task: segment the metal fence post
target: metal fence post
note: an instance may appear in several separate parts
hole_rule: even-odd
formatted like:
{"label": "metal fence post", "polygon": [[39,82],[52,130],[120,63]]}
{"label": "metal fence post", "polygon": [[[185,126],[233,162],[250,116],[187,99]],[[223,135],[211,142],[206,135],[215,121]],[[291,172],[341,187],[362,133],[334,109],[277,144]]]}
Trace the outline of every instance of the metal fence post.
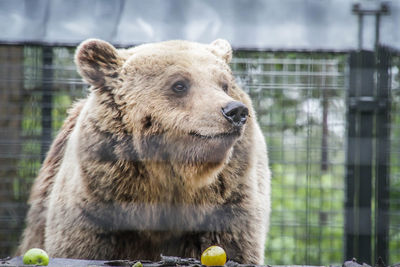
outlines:
{"label": "metal fence post", "polygon": [[357,58],[355,53],[351,53],[349,57],[349,85],[347,97],[347,104],[348,108],[347,115],[347,123],[348,127],[347,134],[346,162],[345,193],[345,244],[345,260],[354,257],[354,252],[355,226],[354,205],[355,201],[354,197],[355,189],[356,165],[356,156],[355,152],[357,139],[356,138],[356,113],[355,104],[350,102],[356,95],[356,88],[357,80],[356,82],[357,72]]}
{"label": "metal fence post", "polygon": [[350,80],[348,96],[348,123],[347,160],[346,185],[346,214],[345,218],[346,248],[345,256],[347,259],[355,257],[363,262],[371,263],[371,228],[372,224],[371,217],[372,179],[373,139],[373,119],[375,106],[374,99],[374,79],[375,57],[374,52],[364,51],[350,53]]}
{"label": "metal fence post", "polygon": [[390,97],[390,71],[391,62],[390,51],[384,47],[379,47],[377,51],[378,60],[377,65],[377,98],[379,106],[377,111],[376,126],[376,159],[375,198],[375,241],[376,257],[381,257],[386,264],[388,262],[388,258],[389,212],[389,171],[388,167],[390,163],[390,140],[390,112],[391,108]]}
{"label": "metal fence post", "polygon": [[[351,52],[350,57],[350,77],[348,96],[348,102],[349,106],[347,116],[348,129],[346,179],[346,211],[345,222],[346,244],[345,255],[346,259],[356,258],[361,262],[372,264],[380,257],[386,262],[388,261],[388,239],[389,219],[388,215],[389,205],[389,174],[388,170],[389,160],[389,129],[390,125],[389,116],[390,112],[389,87],[390,54],[388,49],[379,47],[376,53],[369,51]],[[372,213],[372,200],[374,204],[374,213]],[[376,73],[376,80],[373,78]]]}
{"label": "metal fence post", "polygon": [[41,161],[43,161],[50,146],[52,135],[52,100],[53,68],[53,52],[52,47],[44,46],[42,49],[43,68],[42,83],[42,98],[41,103],[42,119],[41,123],[42,127],[41,146]]}
{"label": "metal fence post", "polygon": [[358,254],[359,261],[371,263],[372,253],[371,247],[372,227],[371,209],[372,197],[372,179],[373,173],[372,169],[373,153],[373,124],[375,104],[374,101],[374,80],[375,56],[373,52],[362,51],[359,58],[361,65],[360,81],[358,89],[359,93],[358,105],[359,127],[358,141],[359,146],[357,150],[359,162],[358,164],[359,174],[356,185],[358,189],[357,195],[358,221],[357,219],[358,236],[357,245],[359,249]]}

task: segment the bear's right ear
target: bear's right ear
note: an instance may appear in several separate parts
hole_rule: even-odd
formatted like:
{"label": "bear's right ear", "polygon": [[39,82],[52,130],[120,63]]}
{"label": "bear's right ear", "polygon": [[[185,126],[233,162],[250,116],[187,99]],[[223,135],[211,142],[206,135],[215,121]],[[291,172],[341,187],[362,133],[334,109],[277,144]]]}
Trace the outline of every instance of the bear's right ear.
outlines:
{"label": "bear's right ear", "polygon": [[116,48],[107,42],[96,39],[89,39],[82,42],[78,47],[75,53],[75,63],[78,69],[79,74],[83,77],[85,81],[97,88],[107,85],[107,80],[118,77],[120,69],[123,63],[123,59],[120,57]]}

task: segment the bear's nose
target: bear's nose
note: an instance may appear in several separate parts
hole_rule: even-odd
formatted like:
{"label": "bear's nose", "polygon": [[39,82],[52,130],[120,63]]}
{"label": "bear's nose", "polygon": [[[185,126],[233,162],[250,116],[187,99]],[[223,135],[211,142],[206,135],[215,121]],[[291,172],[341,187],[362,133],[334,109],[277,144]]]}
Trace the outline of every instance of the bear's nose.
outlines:
{"label": "bear's nose", "polygon": [[232,124],[236,127],[240,127],[244,125],[246,122],[248,114],[248,108],[242,103],[238,101],[231,101],[233,102],[229,102],[226,106],[222,108],[222,113],[225,118]]}

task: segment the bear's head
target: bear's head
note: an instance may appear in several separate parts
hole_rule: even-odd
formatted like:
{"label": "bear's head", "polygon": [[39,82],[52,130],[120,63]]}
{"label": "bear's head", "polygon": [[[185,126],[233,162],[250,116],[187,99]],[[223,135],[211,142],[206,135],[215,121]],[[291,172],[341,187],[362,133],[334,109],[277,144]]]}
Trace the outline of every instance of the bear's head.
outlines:
{"label": "bear's head", "polygon": [[192,186],[203,186],[213,181],[219,172],[229,161],[237,141],[241,138],[252,115],[251,103],[248,97],[235,83],[234,78],[228,65],[232,57],[232,49],[227,41],[219,39],[208,45],[185,41],[171,41],[141,45],[130,49],[117,49],[110,44],[101,40],[91,39],[81,43],[76,52],[75,61],[80,74],[91,86],[92,93],[97,99],[96,104],[103,106],[98,113],[99,119],[108,120],[107,126],[109,131],[130,136],[140,161],[159,170],[165,166],[164,171]]}

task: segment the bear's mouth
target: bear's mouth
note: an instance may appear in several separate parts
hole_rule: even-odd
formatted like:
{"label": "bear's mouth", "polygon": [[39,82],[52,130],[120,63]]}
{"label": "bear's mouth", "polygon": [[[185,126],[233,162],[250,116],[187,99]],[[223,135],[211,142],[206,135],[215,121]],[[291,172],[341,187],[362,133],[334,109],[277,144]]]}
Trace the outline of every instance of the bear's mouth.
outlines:
{"label": "bear's mouth", "polygon": [[189,135],[197,138],[204,139],[219,139],[228,138],[239,137],[241,134],[240,130],[232,130],[234,131],[220,133],[211,135],[205,135],[201,134],[196,131],[193,131],[189,132]]}

